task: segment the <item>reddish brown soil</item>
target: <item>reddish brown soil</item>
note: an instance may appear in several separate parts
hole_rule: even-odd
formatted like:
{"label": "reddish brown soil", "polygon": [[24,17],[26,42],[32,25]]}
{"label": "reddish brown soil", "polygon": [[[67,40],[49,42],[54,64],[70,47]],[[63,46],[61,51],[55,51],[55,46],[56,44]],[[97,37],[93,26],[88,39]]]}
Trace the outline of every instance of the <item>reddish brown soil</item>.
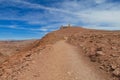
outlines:
{"label": "reddish brown soil", "polygon": [[4,62],[7,58],[22,51],[23,51],[23,49],[31,45],[36,41],[34,40],[24,40],[22,41],[0,41],[0,63]]}
{"label": "reddish brown soil", "polygon": [[[120,78],[120,31],[107,31],[87,29],[81,28],[73,27],[71,28],[67,28],[52,32],[48,34],[40,40],[38,40],[32,45],[23,50],[18,54],[15,55],[11,57],[3,63],[0,67],[0,79],[3,80],[119,80]],[[65,40],[66,41],[68,42],[66,44]]]}

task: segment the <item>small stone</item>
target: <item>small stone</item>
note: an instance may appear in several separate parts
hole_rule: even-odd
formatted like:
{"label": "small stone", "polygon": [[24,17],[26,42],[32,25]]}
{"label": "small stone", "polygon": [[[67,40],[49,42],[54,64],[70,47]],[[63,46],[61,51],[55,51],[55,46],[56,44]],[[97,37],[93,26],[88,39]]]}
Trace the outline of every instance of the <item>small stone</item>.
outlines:
{"label": "small stone", "polygon": [[27,61],[31,61],[31,58],[26,58],[25,60]]}
{"label": "small stone", "polygon": [[96,60],[96,56],[89,56],[91,61],[94,62],[98,61]]}
{"label": "small stone", "polygon": [[71,75],[71,72],[67,72],[68,75]]}
{"label": "small stone", "polygon": [[103,70],[104,68],[105,67],[101,65],[99,68]]}
{"label": "small stone", "polygon": [[111,67],[112,69],[116,69],[118,67],[114,64],[112,64]]}
{"label": "small stone", "polygon": [[111,49],[116,50],[118,48],[114,47],[111,47]]}
{"label": "small stone", "polygon": [[39,77],[41,75],[38,73],[36,73],[32,76],[35,77]]}
{"label": "small stone", "polygon": [[64,40],[67,40],[68,38],[69,37],[64,37]]}
{"label": "small stone", "polygon": [[96,52],[97,56],[101,56],[105,55],[102,51],[98,51]]}
{"label": "small stone", "polygon": [[85,49],[86,51],[86,47],[82,47],[84,51]]}
{"label": "small stone", "polygon": [[12,70],[10,69],[5,69],[5,72],[8,74],[12,73]]}
{"label": "small stone", "polygon": [[81,44],[78,46],[83,47],[83,45]]}
{"label": "small stone", "polygon": [[113,53],[114,54],[109,55],[113,57],[118,57],[118,55]]}
{"label": "small stone", "polygon": [[31,55],[29,52],[26,56],[26,57],[30,57]]}
{"label": "small stone", "polygon": [[0,77],[2,78],[3,79],[4,79],[8,76],[4,75]]}
{"label": "small stone", "polygon": [[79,77],[75,77],[75,80],[79,79],[77,78]]}
{"label": "small stone", "polygon": [[120,77],[120,68],[116,68],[113,72],[114,75]]}

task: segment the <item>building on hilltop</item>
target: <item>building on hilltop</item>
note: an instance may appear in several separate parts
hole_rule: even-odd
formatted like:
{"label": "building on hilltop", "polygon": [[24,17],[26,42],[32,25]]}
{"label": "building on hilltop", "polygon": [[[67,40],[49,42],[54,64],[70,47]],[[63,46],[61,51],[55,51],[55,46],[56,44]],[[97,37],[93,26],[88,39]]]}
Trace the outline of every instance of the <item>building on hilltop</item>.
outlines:
{"label": "building on hilltop", "polygon": [[68,26],[63,26],[63,25],[59,28],[61,29],[70,28],[71,26],[69,23]]}

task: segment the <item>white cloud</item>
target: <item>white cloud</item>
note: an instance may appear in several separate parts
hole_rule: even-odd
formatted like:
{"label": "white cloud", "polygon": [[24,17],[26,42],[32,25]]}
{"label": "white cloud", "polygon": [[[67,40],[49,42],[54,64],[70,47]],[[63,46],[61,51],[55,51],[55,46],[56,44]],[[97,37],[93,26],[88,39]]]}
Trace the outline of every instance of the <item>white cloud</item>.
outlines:
{"label": "white cloud", "polygon": [[[44,14],[40,12],[30,12],[21,17],[20,17],[16,15],[11,15],[14,17],[10,17],[6,19],[13,19],[28,21],[27,22],[30,24],[45,24],[47,25],[43,28],[48,27],[50,27],[56,29],[56,27],[70,23],[75,25],[84,26],[88,26],[88,25],[94,28],[93,25],[97,28],[98,25],[98,28],[105,28],[120,29],[120,13],[119,9],[120,7],[119,3],[116,3],[108,2],[108,0],[86,0],[76,1],[78,0],[69,1],[69,0],[55,4],[52,4],[55,6],[51,7],[47,7],[40,4],[37,4],[28,2],[21,0],[9,0],[11,1],[15,3],[16,4],[11,4],[17,7],[26,8],[28,8],[40,10],[42,9],[45,10]],[[40,30],[47,31],[46,29],[42,29]],[[35,30],[39,30],[41,29],[37,29]],[[2,18],[1,16],[0,20]],[[50,24],[53,23],[52,25]],[[105,24],[107,25],[102,25]],[[19,5],[21,6],[18,6]],[[55,22],[57,23],[54,23]]]}
{"label": "white cloud", "polygon": [[87,25],[83,27],[87,28],[94,29],[107,30],[120,30],[120,27],[116,26],[117,27],[110,25],[112,26],[107,27],[109,26],[105,26],[95,25]]}
{"label": "white cloud", "polygon": [[29,30],[35,31],[39,31],[46,32],[49,30],[45,28],[30,28]]}
{"label": "white cloud", "polygon": [[1,28],[6,28],[17,29],[17,26],[15,25],[0,25]]}
{"label": "white cloud", "polygon": [[[20,0],[10,0],[9,1],[14,3],[11,5],[18,7],[31,8],[34,9],[42,9],[50,11],[55,11],[64,13],[73,14],[73,13],[67,10],[55,8],[56,7],[49,7],[38,4],[32,3],[26,1]],[[20,6],[18,6],[18,5],[19,5]]]}
{"label": "white cloud", "polygon": [[[67,17],[63,20],[71,21],[72,23],[72,20],[74,25],[74,23],[80,25],[82,21],[83,24],[84,22],[84,26],[88,26],[88,25],[92,27],[92,28],[105,29],[120,29],[120,14],[119,16],[120,12],[119,9],[120,7],[118,3],[110,2],[112,3],[105,1],[107,0],[101,0],[103,2],[99,2],[100,0],[95,0],[95,2],[100,3],[99,5],[95,6],[92,5],[93,4],[95,3],[91,3],[91,4],[90,6],[88,3],[87,7],[88,5],[88,9],[85,4],[86,3],[88,2],[84,2],[84,3],[84,5],[82,1],[81,3],[79,2],[72,2],[74,1],[70,2],[73,4],[71,6],[68,1],[68,3],[64,2],[62,7],[65,9],[68,9],[72,11],[76,14],[77,14],[77,18],[75,14],[73,17],[69,16],[71,17]],[[69,6],[63,5],[65,4],[69,4]],[[91,26],[93,25],[96,27]],[[88,1],[89,3],[89,0]],[[107,25],[104,25],[105,24]],[[102,26],[99,26],[100,25]]]}
{"label": "white cloud", "polygon": [[[35,32],[35,31],[40,31],[40,32],[47,32],[51,30],[45,27],[41,27],[41,28],[30,28],[28,27],[29,28],[21,27],[20,25],[0,25],[1,28],[10,28],[10,29],[17,29],[18,30],[34,31]],[[52,30],[52,29],[51,29]]]}
{"label": "white cloud", "polygon": [[10,25],[10,26],[7,27],[10,28],[16,29],[17,27],[14,25]]}
{"label": "white cloud", "polygon": [[105,0],[96,0],[94,1],[98,4],[105,3],[107,1]]}
{"label": "white cloud", "polygon": [[114,10],[107,10],[109,11],[105,10],[100,11],[98,10],[93,10],[95,11],[91,11],[85,12],[83,16],[81,16],[85,19],[83,20],[88,20],[85,22],[92,23],[109,23],[114,24],[112,23],[116,24],[120,24],[119,20],[120,22],[120,14],[119,16],[120,12],[120,11]]}

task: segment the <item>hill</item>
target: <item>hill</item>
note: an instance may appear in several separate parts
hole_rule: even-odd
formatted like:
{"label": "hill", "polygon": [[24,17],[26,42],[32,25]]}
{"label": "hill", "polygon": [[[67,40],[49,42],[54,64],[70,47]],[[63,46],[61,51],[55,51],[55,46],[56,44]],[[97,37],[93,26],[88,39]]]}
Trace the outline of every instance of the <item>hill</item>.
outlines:
{"label": "hill", "polygon": [[[39,79],[46,80],[82,80],[119,80],[120,78],[120,51],[120,31],[110,31],[100,30],[86,29],[79,27],[68,27],[70,28],[66,28],[51,32],[46,35],[41,39],[36,41],[33,44],[35,45],[31,45],[25,49],[7,59],[0,67],[0,79],[3,80],[21,80],[22,77],[22,80],[41,80]],[[88,78],[85,78],[85,75],[88,75]],[[74,73],[77,71],[78,69],[78,73]],[[30,76],[26,78],[25,77],[25,76]],[[57,74],[55,76],[54,72],[55,73]],[[78,49],[74,49],[74,47],[76,48]],[[92,75],[89,73],[93,73]],[[67,69],[68,67],[68,71],[67,72]],[[69,70],[73,70],[71,71],[69,71]],[[82,70],[85,69],[87,70]],[[91,70],[93,71],[88,71]]]}
{"label": "hill", "polygon": [[3,62],[9,57],[22,51],[27,47],[33,44],[36,40],[12,40],[10,41],[0,41],[0,64]]}

